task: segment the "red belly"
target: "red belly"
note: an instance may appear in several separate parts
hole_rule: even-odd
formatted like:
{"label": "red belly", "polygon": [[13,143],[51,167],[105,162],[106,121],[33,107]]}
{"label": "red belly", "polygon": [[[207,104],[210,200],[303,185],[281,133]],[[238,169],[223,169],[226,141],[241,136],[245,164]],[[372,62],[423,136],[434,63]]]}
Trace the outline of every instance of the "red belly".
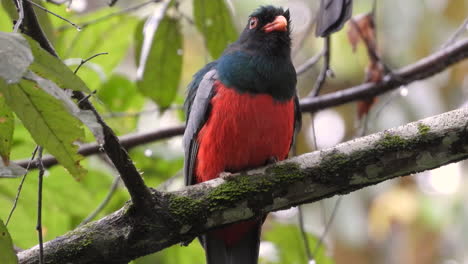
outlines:
{"label": "red belly", "polygon": [[[274,100],[270,95],[263,94],[253,95],[245,93],[240,94],[233,89],[227,88],[218,82],[215,87],[216,93],[211,102],[212,106],[209,118],[198,134],[199,149],[197,156],[195,172],[197,183],[217,178],[222,171],[237,172],[265,165],[268,160],[273,157],[280,161],[287,157],[293,135],[294,117],[294,101],[279,102]],[[225,239],[234,243],[245,233],[250,225],[240,223],[221,230]]]}

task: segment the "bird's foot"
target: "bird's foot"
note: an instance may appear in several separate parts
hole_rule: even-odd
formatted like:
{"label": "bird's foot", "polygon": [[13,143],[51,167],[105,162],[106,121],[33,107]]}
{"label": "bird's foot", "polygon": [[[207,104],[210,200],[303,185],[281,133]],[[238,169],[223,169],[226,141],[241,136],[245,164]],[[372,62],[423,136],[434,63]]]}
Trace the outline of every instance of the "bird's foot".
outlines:
{"label": "bird's foot", "polygon": [[268,158],[265,164],[266,165],[270,165],[275,163],[278,162],[278,158],[276,156],[272,156]]}
{"label": "bird's foot", "polygon": [[219,176],[221,178],[226,181],[229,181],[234,179],[235,178],[234,174],[233,174],[229,172],[223,171],[225,172],[221,172]]}

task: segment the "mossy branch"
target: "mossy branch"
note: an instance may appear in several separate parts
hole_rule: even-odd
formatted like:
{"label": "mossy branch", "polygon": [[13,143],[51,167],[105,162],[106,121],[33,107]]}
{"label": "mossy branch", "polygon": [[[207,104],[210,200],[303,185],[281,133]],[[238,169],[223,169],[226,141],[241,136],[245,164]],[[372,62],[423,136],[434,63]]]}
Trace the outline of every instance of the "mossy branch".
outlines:
{"label": "mossy branch", "polygon": [[[319,200],[336,195],[344,194],[397,177],[423,171],[468,158],[468,108],[463,108],[341,144],[329,149],[306,154],[266,167],[238,174],[226,180],[220,178],[185,188],[181,191],[164,193],[156,197],[150,215],[138,213],[130,204],[126,204],[122,209],[98,221],[87,224],[44,244],[46,263],[126,263],[134,258],[158,251],[177,243],[187,243],[203,232],[230,223],[254,217],[261,217],[265,213]],[[38,246],[19,253],[20,264],[37,263]]]}

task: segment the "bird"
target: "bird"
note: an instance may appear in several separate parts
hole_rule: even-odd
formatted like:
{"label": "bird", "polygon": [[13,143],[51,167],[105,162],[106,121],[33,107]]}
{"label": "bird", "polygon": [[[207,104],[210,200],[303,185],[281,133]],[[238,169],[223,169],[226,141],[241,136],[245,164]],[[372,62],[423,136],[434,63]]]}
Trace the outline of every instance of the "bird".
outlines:
{"label": "bird", "polygon": [[[191,185],[217,178],[223,173],[235,173],[266,165],[287,158],[301,124],[301,118],[298,97],[296,91],[296,72],[291,59],[291,27],[290,12],[280,7],[268,6],[261,6],[250,15],[245,27],[237,40],[228,46],[217,60],[209,63],[194,75],[187,89],[187,95],[184,105],[187,120],[183,140],[185,152],[184,172],[186,185]],[[199,237],[201,243],[205,250],[207,264],[252,264],[258,262],[261,227],[266,215],[257,218],[232,224],[206,233]]]}

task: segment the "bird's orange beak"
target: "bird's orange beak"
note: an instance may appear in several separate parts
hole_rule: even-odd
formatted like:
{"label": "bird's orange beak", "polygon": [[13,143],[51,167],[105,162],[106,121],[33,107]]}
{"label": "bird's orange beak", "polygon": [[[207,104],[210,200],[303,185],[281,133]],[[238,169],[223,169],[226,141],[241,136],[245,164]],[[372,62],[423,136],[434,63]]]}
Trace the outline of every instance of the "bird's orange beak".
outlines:
{"label": "bird's orange beak", "polygon": [[279,16],[277,16],[274,21],[265,25],[262,29],[265,33],[269,33],[273,31],[287,31],[287,27],[288,23],[285,17],[281,15]]}

